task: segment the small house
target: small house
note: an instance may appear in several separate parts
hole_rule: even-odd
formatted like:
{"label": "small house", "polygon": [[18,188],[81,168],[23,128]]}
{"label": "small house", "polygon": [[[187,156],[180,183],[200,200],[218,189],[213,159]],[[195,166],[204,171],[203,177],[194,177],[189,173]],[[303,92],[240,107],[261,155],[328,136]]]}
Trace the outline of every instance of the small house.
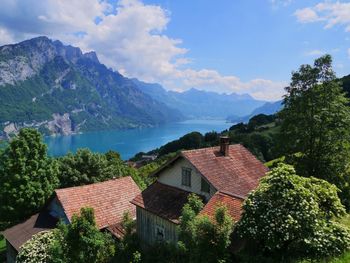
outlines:
{"label": "small house", "polygon": [[27,241],[34,235],[42,231],[55,228],[58,221],[61,220],[69,225],[73,214],[79,214],[81,207],[90,207],[94,209],[97,227],[101,230],[109,231],[113,236],[119,239],[124,235],[121,224],[124,212],[129,212],[132,217],[136,218],[136,211],[135,206],[130,203],[141,191],[131,177],[124,177],[116,179],[110,180],[103,182],[81,186],[59,189],[55,191],[51,199],[45,209],[34,215],[27,220],[10,228],[5,230],[3,234],[6,240],[7,250],[7,263],[15,262],[15,259],[23,244]]}
{"label": "small house", "polygon": [[255,189],[258,185],[260,178],[265,175],[268,170],[259,160],[244,147],[240,144],[230,145],[228,137],[222,137],[220,140],[220,146],[191,150],[183,151],[159,169],[153,174],[158,180],[133,199],[132,202],[136,207],[137,233],[142,242],[146,244],[152,244],[161,241],[177,242],[178,238],[177,227],[181,213],[190,193],[195,193],[203,199],[205,206],[201,212],[209,215],[213,215],[218,204],[222,204],[226,205],[231,216],[236,222],[240,219],[242,203],[250,192]]}

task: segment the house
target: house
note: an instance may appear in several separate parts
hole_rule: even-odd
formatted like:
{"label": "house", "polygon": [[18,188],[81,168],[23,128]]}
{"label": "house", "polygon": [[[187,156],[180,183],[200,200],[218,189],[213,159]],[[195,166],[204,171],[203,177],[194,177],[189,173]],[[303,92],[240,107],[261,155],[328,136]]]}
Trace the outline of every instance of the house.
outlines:
{"label": "house", "polygon": [[205,206],[201,212],[210,216],[214,215],[217,205],[222,204],[226,205],[231,216],[236,221],[240,219],[242,203],[249,193],[258,186],[260,178],[265,175],[268,170],[262,163],[245,148],[241,144],[229,145],[229,141],[228,137],[220,137],[220,146],[193,150],[183,151],[155,172],[153,175],[157,177],[156,182],[151,185],[141,193],[134,198],[132,202],[136,207],[137,232],[142,242],[146,244],[152,244],[159,241],[164,241],[177,242],[178,238],[177,227],[182,210],[190,193],[195,193],[204,199]]}
{"label": "house", "polygon": [[94,208],[96,224],[99,229],[108,231],[117,238],[123,236],[123,229],[121,223],[124,212],[129,212],[134,219],[136,215],[135,206],[130,203],[141,191],[131,177],[124,177],[88,185],[66,188],[56,190],[48,203],[43,210],[29,218],[29,219],[2,232],[6,240],[7,248],[7,263],[15,262],[16,256],[20,250],[22,245],[34,235],[44,230],[49,230],[55,228],[58,221],[61,220],[66,223],[70,223],[72,216],[79,213],[82,207],[89,207]]}

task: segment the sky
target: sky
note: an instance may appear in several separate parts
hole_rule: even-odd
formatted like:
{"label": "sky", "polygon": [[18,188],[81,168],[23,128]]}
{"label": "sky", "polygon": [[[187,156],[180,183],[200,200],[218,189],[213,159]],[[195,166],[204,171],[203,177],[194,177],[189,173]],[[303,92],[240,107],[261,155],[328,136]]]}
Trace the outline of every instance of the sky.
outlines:
{"label": "sky", "polygon": [[310,0],[145,0],[47,0],[1,0],[0,19],[0,45],[15,43],[32,37],[44,35],[67,44],[80,47],[84,52],[95,50],[101,62],[128,77],[135,77],[143,81],[160,83],[165,89],[183,91],[192,88],[223,93],[247,93],[255,98],[272,101],[280,99],[284,93],[284,87],[288,85],[293,70],[297,70],[301,64],[312,64],[314,59],[327,53],[332,55],[334,69],[339,77],[350,74],[350,1]]}

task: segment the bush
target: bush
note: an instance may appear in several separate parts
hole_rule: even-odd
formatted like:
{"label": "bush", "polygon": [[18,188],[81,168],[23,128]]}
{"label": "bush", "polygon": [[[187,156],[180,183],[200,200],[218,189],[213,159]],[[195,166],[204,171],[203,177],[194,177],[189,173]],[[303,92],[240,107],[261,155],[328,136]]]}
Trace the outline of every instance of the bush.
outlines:
{"label": "bush", "polygon": [[249,195],[244,204],[242,217],[238,225],[238,229],[242,236],[249,238],[256,242],[261,252],[267,253],[269,255],[282,261],[287,261],[293,259],[318,259],[343,253],[350,245],[350,238],[348,229],[334,222],[334,218],[342,216],[345,212],[344,208],[339,199],[337,194],[338,190],[335,186],[323,180],[314,178],[306,178],[298,176],[292,166],[284,164],[280,164],[262,179],[259,187]]}
{"label": "bush", "polygon": [[55,239],[55,235],[53,231],[42,231],[32,237],[32,238],[22,245],[21,250],[17,256],[16,261],[18,263],[31,263],[48,262],[50,259],[50,249]]}

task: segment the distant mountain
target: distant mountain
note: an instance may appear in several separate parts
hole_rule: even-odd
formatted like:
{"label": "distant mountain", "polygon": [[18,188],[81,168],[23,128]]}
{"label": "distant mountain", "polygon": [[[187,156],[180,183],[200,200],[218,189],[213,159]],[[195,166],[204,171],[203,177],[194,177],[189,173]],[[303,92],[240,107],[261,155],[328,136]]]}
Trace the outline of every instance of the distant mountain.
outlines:
{"label": "distant mountain", "polygon": [[251,114],[251,116],[254,116],[260,114],[264,114],[269,115],[274,114],[281,110],[283,106],[282,104],[282,100],[278,100],[280,101],[272,102],[268,102],[263,105],[262,106],[255,109]]}
{"label": "distant mountain", "polygon": [[283,106],[282,104],[282,100],[278,100],[280,101],[272,102],[267,102],[261,106],[252,111],[250,114],[243,117],[240,117],[232,115],[227,117],[227,121],[233,122],[245,122],[249,121],[250,118],[256,115],[261,114],[269,115],[274,114],[281,110]]}
{"label": "distant mountain", "polygon": [[156,100],[163,102],[170,108],[179,109],[184,116],[188,118],[225,118],[229,115],[244,116],[250,114],[255,109],[265,104],[265,101],[256,100],[247,94],[240,95],[235,93],[229,94],[222,94],[204,91],[193,88],[184,92],[167,91],[160,84],[152,84],[146,83],[133,79],[134,83],[144,92]]}
{"label": "distant mountain", "polygon": [[[283,100],[278,100],[280,101],[272,102],[267,102],[261,106],[252,111],[252,113],[246,116],[242,117],[235,115],[231,115],[227,117],[227,121],[234,122],[248,122],[250,118],[256,115],[260,114],[264,114],[269,115],[274,114],[281,110],[283,106],[282,104]],[[348,75],[338,79],[344,92],[345,92],[348,98],[350,98],[350,75]]]}
{"label": "distant mountain", "polygon": [[100,63],[95,52],[83,53],[79,48],[64,45],[59,41],[53,41],[45,37],[38,37],[13,45],[7,45],[0,47],[0,136],[14,132],[21,127],[29,126],[36,127],[48,134],[68,134],[79,131],[150,126],[170,121],[175,121],[183,119],[182,113],[169,107],[141,91],[133,81],[110,69]]}

